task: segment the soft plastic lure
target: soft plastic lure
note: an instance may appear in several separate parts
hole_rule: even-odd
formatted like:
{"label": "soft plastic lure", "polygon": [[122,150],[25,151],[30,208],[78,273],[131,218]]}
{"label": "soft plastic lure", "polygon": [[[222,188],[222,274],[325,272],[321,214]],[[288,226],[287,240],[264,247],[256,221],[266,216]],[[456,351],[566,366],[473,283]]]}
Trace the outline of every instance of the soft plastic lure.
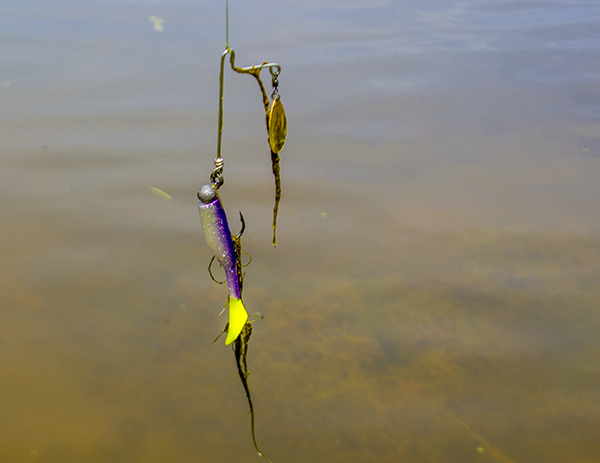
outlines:
{"label": "soft plastic lure", "polygon": [[241,298],[240,281],[236,267],[238,259],[226,215],[216,188],[210,183],[200,188],[198,194],[200,215],[206,242],[225,271],[229,292],[228,300],[229,312],[228,332],[225,344],[230,345],[240,334],[249,317]]}

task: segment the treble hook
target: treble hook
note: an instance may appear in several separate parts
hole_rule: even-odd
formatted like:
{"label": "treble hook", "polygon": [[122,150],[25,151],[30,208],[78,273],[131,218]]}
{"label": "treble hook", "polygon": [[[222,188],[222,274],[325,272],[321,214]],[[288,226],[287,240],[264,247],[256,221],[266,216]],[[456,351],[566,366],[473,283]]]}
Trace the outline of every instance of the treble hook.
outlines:
{"label": "treble hook", "polygon": [[[252,259],[249,253],[245,252],[241,252],[240,259],[240,264],[242,268],[247,266],[251,264]],[[240,242],[241,237],[245,230],[245,221],[243,215],[240,210],[240,219],[242,223],[242,227],[238,235],[234,236],[234,245],[236,241]],[[244,254],[248,256],[248,262],[245,264],[241,263],[241,254]],[[241,251],[241,247],[240,246],[240,251]]]}
{"label": "treble hook", "polygon": [[240,213],[240,218],[242,225],[240,232],[235,236],[237,237],[235,238],[240,239],[245,230],[245,221],[242,213],[240,210],[239,215]]}
{"label": "treble hook", "polygon": [[[241,211],[239,211],[240,219],[242,224],[240,232],[236,235],[232,236],[232,240],[236,243],[240,243],[241,237],[245,230],[245,220]],[[217,280],[214,276],[212,272],[212,265],[215,259],[214,255],[209,262],[208,270],[212,280],[219,284],[223,284],[228,280],[221,281]],[[250,261],[245,265],[241,264],[241,256],[239,257],[240,261],[240,266],[245,267],[250,264],[251,260],[250,254],[243,252],[250,257]],[[242,281],[243,275],[240,279],[240,283]],[[236,253],[239,251],[236,247]],[[241,244],[240,246],[240,252],[241,250]],[[238,274],[242,272],[238,272]]]}

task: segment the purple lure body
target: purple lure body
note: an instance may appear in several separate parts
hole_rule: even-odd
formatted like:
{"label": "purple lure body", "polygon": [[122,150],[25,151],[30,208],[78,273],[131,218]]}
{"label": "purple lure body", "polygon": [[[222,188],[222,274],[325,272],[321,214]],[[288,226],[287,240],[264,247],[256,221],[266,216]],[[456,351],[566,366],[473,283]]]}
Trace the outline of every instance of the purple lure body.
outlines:
{"label": "purple lure body", "polygon": [[230,230],[225,212],[217,192],[211,185],[206,185],[201,188],[199,194],[200,202],[199,207],[205,238],[216,258],[224,268],[226,275],[230,297],[240,298],[239,279],[235,268],[236,256]]}
{"label": "purple lure body", "polygon": [[236,269],[236,253],[226,215],[217,191],[211,184],[202,186],[197,196],[200,200],[199,209],[206,241],[225,271],[228,285],[229,293],[228,303],[229,307],[229,315],[228,334],[226,340],[226,344],[233,342],[239,335],[249,317],[241,299],[239,278]]}

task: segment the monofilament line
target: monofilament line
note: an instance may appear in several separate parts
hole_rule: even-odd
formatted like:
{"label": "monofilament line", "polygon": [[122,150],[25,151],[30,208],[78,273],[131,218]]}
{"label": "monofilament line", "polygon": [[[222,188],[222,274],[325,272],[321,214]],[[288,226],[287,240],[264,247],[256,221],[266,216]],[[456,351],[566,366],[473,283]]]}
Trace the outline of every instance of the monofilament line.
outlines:
{"label": "monofilament line", "polygon": [[228,0],[226,0],[226,48],[229,48],[229,15]]}

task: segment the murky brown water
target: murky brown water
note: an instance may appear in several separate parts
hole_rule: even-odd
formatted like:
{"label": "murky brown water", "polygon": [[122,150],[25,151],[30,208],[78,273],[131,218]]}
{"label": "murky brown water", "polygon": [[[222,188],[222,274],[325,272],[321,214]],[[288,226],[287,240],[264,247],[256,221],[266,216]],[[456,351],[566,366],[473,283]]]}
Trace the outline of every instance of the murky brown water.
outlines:
{"label": "murky brown water", "polygon": [[[245,280],[244,298],[248,309],[266,316],[255,324],[248,357],[259,445],[274,462],[436,462],[592,463],[600,461],[600,147],[598,83],[600,11],[594,3],[516,2],[434,3],[265,1],[247,4],[231,0],[231,42],[241,65],[271,60],[283,64],[280,92],[288,114],[289,136],[282,157],[283,191],[276,251],[270,245],[273,186],[259,94],[251,78],[227,73],[224,148],[226,182],[220,192],[235,231],[240,209],[248,222],[242,246],[253,256]],[[208,178],[215,152],[219,57],[223,46],[223,7],[205,2],[10,2],[0,6],[3,45],[0,97],[0,224],[2,231],[0,281],[0,462],[259,462],[250,437],[248,407],[230,348],[214,340],[226,320],[217,316],[226,299],[227,289],[212,282],[206,270],[211,254],[203,239],[195,194]],[[153,31],[150,15],[165,19],[163,33]],[[151,187],[168,192],[172,202],[155,195]]]}

